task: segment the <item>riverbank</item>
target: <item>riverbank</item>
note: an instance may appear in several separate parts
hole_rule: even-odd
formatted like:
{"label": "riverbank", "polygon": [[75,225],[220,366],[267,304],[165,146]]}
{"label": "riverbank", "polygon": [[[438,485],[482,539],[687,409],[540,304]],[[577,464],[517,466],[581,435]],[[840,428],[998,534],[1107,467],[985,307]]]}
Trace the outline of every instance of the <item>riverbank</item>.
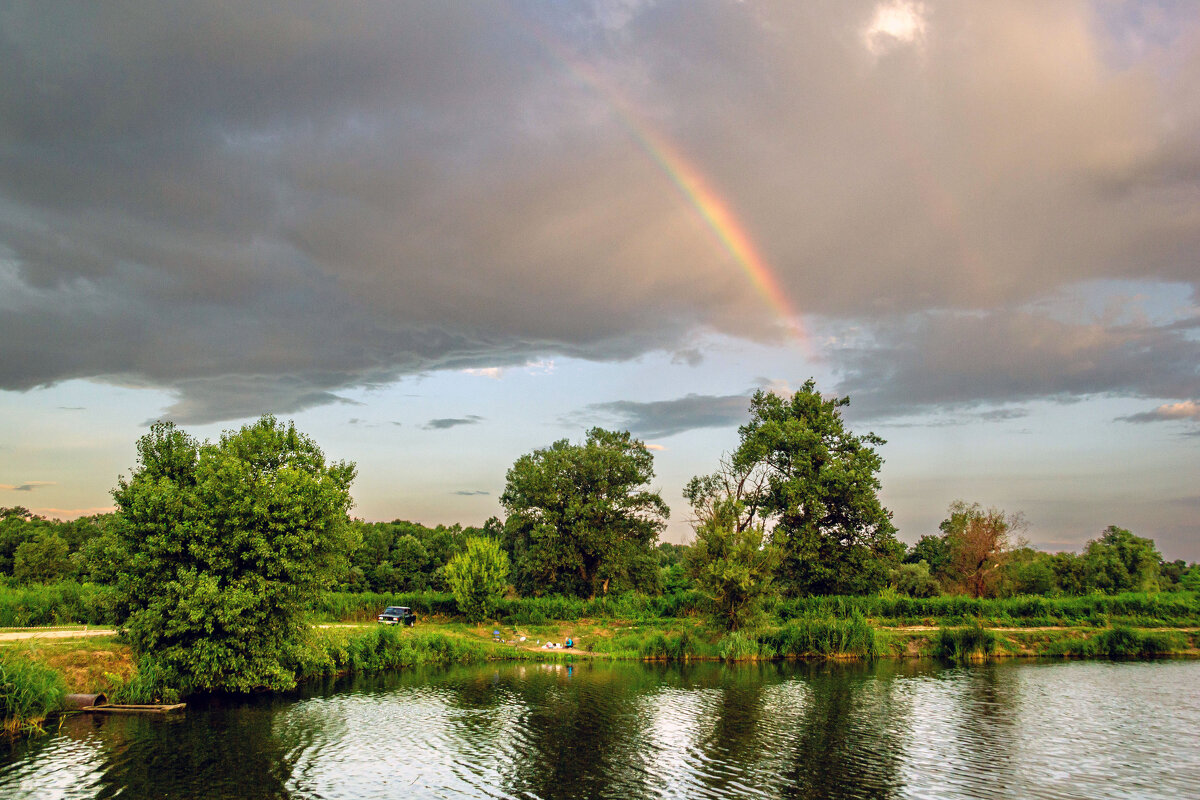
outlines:
{"label": "riverbank", "polygon": [[[784,659],[896,659],[1065,658],[1161,656],[1200,657],[1200,627],[1058,626],[1020,627],[966,625],[948,626],[888,626],[856,617],[792,620],[754,632],[724,633],[696,617],[646,621],[585,619],[524,625],[490,623],[473,625],[450,619],[426,619],[414,628],[382,626],[372,623],[325,624],[315,628],[305,659],[296,668],[300,681],[341,674],[377,672],[426,664],[531,661],[559,663],[591,659],[666,661],[742,661]],[[88,634],[87,638],[38,638],[21,641],[0,641],[0,657],[31,660],[62,675],[67,692],[119,695],[136,673],[131,649],[117,636]],[[546,642],[563,643],[569,637],[576,643],[573,649],[545,649]]]}

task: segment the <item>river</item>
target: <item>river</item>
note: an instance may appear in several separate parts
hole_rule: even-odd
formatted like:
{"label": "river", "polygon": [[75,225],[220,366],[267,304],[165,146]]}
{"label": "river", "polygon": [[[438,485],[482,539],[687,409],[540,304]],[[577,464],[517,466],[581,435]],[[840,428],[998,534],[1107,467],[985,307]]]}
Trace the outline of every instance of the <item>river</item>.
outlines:
{"label": "river", "polygon": [[185,713],[165,717],[84,715],[68,718],[57,732],[0,750],[0,798],[205,798],[620,798],[1200,798],[1200,660],[1151,662],[1005,662],[954,669],[925,662],[668,666],[587,662],[570,666],[517,664],[410,670],[381,676],[340,680],[291,696],[191,704]]}

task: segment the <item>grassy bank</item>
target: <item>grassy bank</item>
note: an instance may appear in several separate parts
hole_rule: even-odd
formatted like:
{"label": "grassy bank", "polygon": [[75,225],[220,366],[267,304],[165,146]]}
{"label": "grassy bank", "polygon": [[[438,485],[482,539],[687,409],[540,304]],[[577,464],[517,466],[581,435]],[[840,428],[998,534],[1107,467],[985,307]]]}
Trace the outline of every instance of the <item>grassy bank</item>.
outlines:
{"label": "grassy bank", "polygon": [[[909,627],[884,627],[854,611],[846,619],[830,615],[801,615],[754,631],[722,632],[698,617],[633,619],[587,618],[521,623],[510,616],[507,621],[475,625],[447,619],[424,619],[415,629],[361,623],[318,626],[292,666],[299,682],[349,673],[369,673],[425,665],[516,661],[566,662],[584,659],[667,661],[719,660],[932,658],[952,663],[1014,657],[1067,658],[1151,657],[1173,655],[1200,656],[1200,629],[1187,627],[1167,628],[1080,625],[1060,627],[991,626],[982,624]],[[0,643],[0,725],[9,732],[37,730],[65,692],[103,692],[120,702],[158,701],[155,675],[136,672],[130,648],[116,636]],[[575,650],[541,649],[546,641],[563,642],[569,636],[576,642]]]}

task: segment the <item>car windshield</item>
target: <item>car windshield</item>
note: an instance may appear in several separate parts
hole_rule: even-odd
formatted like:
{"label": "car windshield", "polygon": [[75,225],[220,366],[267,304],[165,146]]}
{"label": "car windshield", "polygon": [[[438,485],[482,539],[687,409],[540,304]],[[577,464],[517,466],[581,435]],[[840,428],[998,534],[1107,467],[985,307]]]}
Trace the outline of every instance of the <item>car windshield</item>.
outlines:
{"label": "car windshield", "polygon": [[386,615],[393,615],[397,616],[402,615],[408,610],[402,607],[387,607],[383,613]]}

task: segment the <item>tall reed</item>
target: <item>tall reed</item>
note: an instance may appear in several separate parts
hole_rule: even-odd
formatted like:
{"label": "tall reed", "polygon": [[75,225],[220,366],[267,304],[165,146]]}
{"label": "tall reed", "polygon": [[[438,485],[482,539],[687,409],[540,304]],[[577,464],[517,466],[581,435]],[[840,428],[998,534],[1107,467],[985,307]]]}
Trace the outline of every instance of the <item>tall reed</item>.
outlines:
{"label": "tall reed", "polygon": [[973,625],[963,628],[942,628],[935,639],[934,646],[935,656],[941,659],[959,663],[983,659],[995,653],[998,639],[994,632],[983,628],[978,622]]}
{"label": "tall reed", "polygon": [[42,731],[42,724],[49,713],[58,709],[66,692],[63,676],[58,672],[14,650],[0,651],[0,728],[9,735]]}
{"label": "tall reed", "polygon": [[806,616],[793,619],[776,631],[766,634],[761,639],[779,655],[785,657],[818,658],[855,657],[871,660],[879,657],[882,649],[878,634],[861,613],[854,611],[846,618],[838,618],[831,616]]}

